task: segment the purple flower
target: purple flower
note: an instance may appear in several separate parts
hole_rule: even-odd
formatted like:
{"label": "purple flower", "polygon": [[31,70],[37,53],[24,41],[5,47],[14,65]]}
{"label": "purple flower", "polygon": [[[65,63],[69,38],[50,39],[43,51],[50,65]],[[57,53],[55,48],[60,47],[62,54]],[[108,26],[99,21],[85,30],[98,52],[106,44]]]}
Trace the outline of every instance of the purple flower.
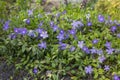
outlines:
{"label": "purple flower", "polygon": [[38,44],[38,47],[41,49],[46,49],[47,48],[46,43],[47,42],[42,42]]}
{"label": "purple flower", "polygon": [[60,33],[57,35],[57,39],[60,41],[64,40],[65,39],[64,34]]}
{"label": "purple flower", "polygon": [[98,21],[100,22],[104,22],[105,21],[104,16],[100,15],[98,15]]}
{"label": "purple flower", "polygon": [[90,51],[87,46],[83,46],[82,50],[86,53],[89,54],[90,52]]}
{"label": "purple flower", "polygon": [[97,54],[99,55],[103,54],[103,50],[102,49],[98,49],[100,50],[97,50]]}
{"label": "purple flower", "polygon": [[57,18],[60,17],[61,13],[57,13],[56,16]]}
{"label": "purple flower", "polygon": [[98,39],[94,39],[92,42],[93,44],[97,44],[99,40]]}
{"label": "purple flower", "polygon": [[33,71],[34,74],[37,74],[38,73],[38,69],[36,68],[34,68]]}
{"label": "purple flower", "polygon": [[68,39],[70,35],[71,34],[66,33],[65,35],[65,39]]}
{"label": "purple flower", "polygon": [[107,48],[111,48],[111,42],[106,41],[108,42],[105,43],[105,47]]}
{"label": "purple flower", "polygon": [[62,13],[62,14],[66,14],[67,13],[65,9]]}
{"label": "purple flower", "polygon": [[56,25],[55,25],[52,27],[54,32],[58,30],[58,26]]}
{"label": "purple flower", "polygon": [[67,46],[67,44],[60,42],[59,45],[59,49],[61,50],[65,50]]}
{"label": "purple flower", "polygon": [[25,28],[14,28],[14,32],[18,34],[24,35],[27,34],[27,29]]}
{"label": "purple flower", "polygon": [[44,39],[48,37],[47,31],[41,31],[43,32],[39,35]]}
{"label": "purple flower", "polygon": [[88,26],[92,26],[92,22],[88,22],[87,25]]}
{"label": "purple flower", "polygon": [[78,47],[82,49],[84,45],[84,41],[78,41]]}
{"label": "purple flower", "polygon": [[41,28],[37,28],[35,31],[40,34],[45,30]]}
{"label": "purple flower", "polygon": [[73,21],[72,25],[71,23],[73,29],[78,29],[84,26],[84,24],[80,21]]}
{"label": "purple flower", "polygon": [[103,55],[98,58],[98,59],[101,64],[105,59],[106,59]]}
{"label": "purple flower", "polygon": [[92,67],[91,66],[87,66],[86,68],[85,66],[85,71],[87,74],[91,74],[93,71]]}
{"label": "purple flower", "polygon": [[28,15],[30,15],[28,16],[33,15],[33,10],[28,10]]}
{"label": "purple flower", "polygon": [[113,79],[116,80],[120,80],[119,76],[115,75],[114,75]]}
{"label": "purple flower", "polygon": [[10,21],[6,21],[4,25],[3,26],[3,30],[6,30],[4,31],[8,30]]}
{"label": "purple flower", "polygon": [[9,37],[11,40],[16,38],[16,34],[15,33],[11,33],[9,36]]}
{"label": "purple flower", "polygon": [[25,28],[21,28],[20,30],[20,34],[24,35],[27,34],[27,29]]}
{"label": "purple flower", "polygon": [[19,32],[19,28],[14,28],[14,32],[18,34]]}
{"label": "purple flower", "polygon": [[26,21],[26,24],[30,24],[30,19],[26,19],[25,23]]}
{"label": "purple flower", "polygon": [[104,68],[105,71],[109,71],[110,69],[109,65],[105,65]]}
{"label": "purple flower", "polygon": [[116,35],[118,36],[116,37],[120,38],[120,33]]}
{"label": "purple flower", "polygon": [[62,34],[66,33],[65,32],[65,31],[61,29],[60,32]]}
{"label": "purple flower", "polygon": [[107,54],[112,54],[114,50],[113,48],[108,48],[110,49],[106,49]]}
{"label": "purple flower", "polygon": [[90,49],[90,51],[92,54],[97,53],[97,50],[93,47],[94,48]]}
{"label": "purple flower", "polygon": [[71,53],[72,52],[75,51],[75,47],[73,46],[71,47],[70,48]]}
{"label": "purple flower", "polygon": [[54,22],[52,20],[50,23],[51,28],[52,27],[54,26]]}
{"label": "purple flower", "polygon": [[72,29],[68,31],[70,34],[75,35],[76,34],[76,30],[74,29]]}
{"label": "purple flower", "polygon": [[117,27],[115,26],[113,26],[109,29],[113,32],[115,32],[117,29]]}
{"label": "purple flower", "polygon": [[33,30],[29,30],[28,32],[28,36],[32,37],[36,37],[36,35]]}
{"label": "purple flower", "polygon": [[40,27],[43,25],[43,22],[39,22],[41,23],[37,26]]}

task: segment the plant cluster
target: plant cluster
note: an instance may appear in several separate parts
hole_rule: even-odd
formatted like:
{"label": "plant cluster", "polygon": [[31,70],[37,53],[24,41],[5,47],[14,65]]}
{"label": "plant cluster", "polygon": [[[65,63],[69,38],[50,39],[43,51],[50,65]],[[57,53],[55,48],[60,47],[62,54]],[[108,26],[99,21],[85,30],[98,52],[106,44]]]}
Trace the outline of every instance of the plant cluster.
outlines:
{"label": "plant cluster", "polygon": [[120,56],[120,24],[119,20],[112,20],[110,16],[102,14],[100,14],[97,12],[87,9],[88,10],[79,9],[75,6],[71,7],[73,6],[68,5],[68,6],[69,7],[60,9],[60,11],[55,11],[52,13],[45,13],[39,10],[35,9],[25,10],[21,10],[18,14],[9,17],[9,20],[5,21],[1,21],[2,24],[0,26],[1,31],[0,36],[1,34],[0,41],[0,55],[6,57],[8,63],[13,64],[15,64],[17,70],[18,69],[23,69],[23,68],[29,72],[35,79],[37,78],[41,80],[42,79],[46,80],[47,79],[58,80],[68,78],[74,80],[119,80],[120,78],[120,60],[119,62]]}

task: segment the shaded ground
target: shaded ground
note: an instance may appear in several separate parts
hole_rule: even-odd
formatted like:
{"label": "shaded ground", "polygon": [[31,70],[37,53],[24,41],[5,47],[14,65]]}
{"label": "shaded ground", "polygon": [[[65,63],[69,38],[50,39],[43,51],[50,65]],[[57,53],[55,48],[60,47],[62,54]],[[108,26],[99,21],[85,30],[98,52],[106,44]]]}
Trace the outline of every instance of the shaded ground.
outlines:
{"label": "shaded ground", "polygon": [[28,73],[23,70],[16,71],[15,68],[15,66],[13,65],[7,65],[6,61],[3,60],[2,62],[0,59],[0,80],[23,80],[25,76],[26,77],[28,78],[26,79],[33,80]]}

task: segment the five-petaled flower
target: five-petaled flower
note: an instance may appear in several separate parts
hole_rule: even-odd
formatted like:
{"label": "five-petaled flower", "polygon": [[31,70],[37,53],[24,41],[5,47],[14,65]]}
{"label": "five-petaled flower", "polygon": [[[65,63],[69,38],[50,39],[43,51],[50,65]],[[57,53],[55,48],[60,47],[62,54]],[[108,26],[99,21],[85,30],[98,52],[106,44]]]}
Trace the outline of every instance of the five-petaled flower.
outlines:
{"label": "five-petaled flower", "polygon": [[84,45],[84,41],[78,41],[78,47],[82,49]]}
{"label": "five-petaled flower", "polygon": [[9,25],[10,21],[6,21],[4,25],[3,26],[3,30],[8,30],[9,29]]}
{"label": "five-petaled flower", "polygon": [[105,65],[104,68],[105,71],[109,71],[110,70],[110,66],[109,65]]}
{"label": "five-petaled flower", "polygon": [[43,32],[39,35],[44,39],[48,37],[47,31],[41,31]]}
{"label": "five-petaled flower", "polygon": [[98,15],[98,21],[102,23],[103,22],[105,21],[104,16],[100,15]]}
{"label": "five-petaled flower", "polygon": [[42,42],[38,44],[38,47],[41,49],[46,49],[47,47],[46,42]]}
{"label": "five-petaled flower", "polygon": [[85,66],[85,71],[87,74],[91,74],[93,71],[92,67],[91,66],[87,66],[86,68]]}
{"label": "five-petaled flower", "polygon": [[36,68],[34,68],[33,71],[34,74],[37,74],[38,73],[38,69]]}
{"label": "five-petaled flower", "polygon": [[100,63],[104,62],[106,58],[102,55],[103,56],[99,56],[98,59]]}

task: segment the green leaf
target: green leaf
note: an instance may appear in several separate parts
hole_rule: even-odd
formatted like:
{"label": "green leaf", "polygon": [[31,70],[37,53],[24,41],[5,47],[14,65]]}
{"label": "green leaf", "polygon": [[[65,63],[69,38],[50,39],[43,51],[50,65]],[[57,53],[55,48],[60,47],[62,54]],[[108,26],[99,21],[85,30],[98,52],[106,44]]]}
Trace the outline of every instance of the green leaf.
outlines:
{"label": "green leaf", "polygon": [[22,52],[24,53],[26,49],[27,43],[25,43],[22,47]]}

